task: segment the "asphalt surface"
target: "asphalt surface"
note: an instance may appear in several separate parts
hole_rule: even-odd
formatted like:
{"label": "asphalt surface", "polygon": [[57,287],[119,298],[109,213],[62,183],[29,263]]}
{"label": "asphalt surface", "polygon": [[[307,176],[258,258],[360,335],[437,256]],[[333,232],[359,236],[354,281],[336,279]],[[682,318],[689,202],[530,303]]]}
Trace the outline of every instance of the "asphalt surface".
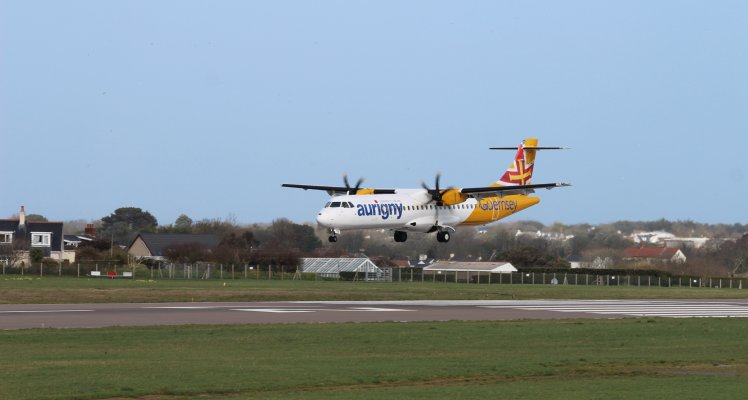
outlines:
{"label": "asphalt surface", "polygon": [[0,305],[0,329],[49,328],[91,328],[115,326],[182,325],[193,324],[253,324],[276,323],[325,323],[348,322],[482,320],[654,317],[748,317],[748,300],[538,300],[518,301],[488,300],[484,301],[420,301],[268,302],[234,303],[85,304],[33,305]]}

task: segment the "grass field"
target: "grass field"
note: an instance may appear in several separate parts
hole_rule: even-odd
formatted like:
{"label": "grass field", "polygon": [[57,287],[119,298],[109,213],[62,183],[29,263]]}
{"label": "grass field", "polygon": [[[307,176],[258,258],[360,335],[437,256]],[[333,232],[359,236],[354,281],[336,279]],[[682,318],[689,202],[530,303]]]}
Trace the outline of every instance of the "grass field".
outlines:
{"label": "grass field", "polygon": [[[620,320],[318,324],[202,326],[0,331],[0,399],[139,399],[143,400],[200,399],[371,399],[388,398],[461,399],[510,398],[606,399],[671,398],[676,399],[743,398],[748,389],[748,354],[744,342],[748,319],[628,319]],[[196,281],[174,280],[144,281],[48,277],[42,278],[0,278],[0,303],[60,303],[206,301],[446,299],[745,298],[748,292],[739,289],[618,287],[547,285],[485,285],[445,283],[376,283],[324,281],[258,281],[254,280]]]}
{"label": "grass field", "polygon": [[283,325],[210,326],[0,331],[0,399],[87,399],[135,398],[151,400],[192,398],[209,399],[306,399],[449,398],[471,399],[502,398],[615,399],[663,398],[684,399],[744,398],[748,388],[748,351],[745,346],[748,319],[628,319],[618,320],[406,323]]}
{"label": "grass field", "polygon": [[684,299],[707,298],[721,299],[748,297],[748,290],[737,289],[633,287],[623,286],[525,285],[413,282],[391,283],[327,281],[233,280],[159,280],[155,281],[137,280],[114,280],[102,278],[16,277],[0,278],[0,303],[5,304],[35,303],[39,304],[66,303],[232,301],[329,300],[360,300],[487,299],[647,299],[674,298]]}

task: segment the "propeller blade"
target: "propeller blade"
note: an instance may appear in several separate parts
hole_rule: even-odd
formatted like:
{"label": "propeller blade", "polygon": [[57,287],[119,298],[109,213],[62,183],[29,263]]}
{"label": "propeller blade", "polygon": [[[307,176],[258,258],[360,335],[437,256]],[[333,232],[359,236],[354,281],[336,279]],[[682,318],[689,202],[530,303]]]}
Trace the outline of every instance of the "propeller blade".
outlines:
{"label": "propeller blade", "polygon": [[357,192],[360,188],[364,180],[363,176],[356,181],[355,186],[351,187],[347,174],[343,174],[343,181],[348,194],[356,194]]}

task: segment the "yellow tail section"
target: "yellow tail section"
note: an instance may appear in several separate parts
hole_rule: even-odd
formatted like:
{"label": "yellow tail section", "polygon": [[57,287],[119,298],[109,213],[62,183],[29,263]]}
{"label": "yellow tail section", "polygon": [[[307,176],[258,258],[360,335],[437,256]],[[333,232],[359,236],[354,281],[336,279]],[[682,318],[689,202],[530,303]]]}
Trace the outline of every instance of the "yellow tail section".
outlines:
{"label": "yellow tail section", "polygon": [[538,138],[529,138],[524,140],[517,149],[514,161],[504,173],[496,185],[501,186],[505,186],[524,185],[529,184],[532,177],[534,162],[537,151]]}

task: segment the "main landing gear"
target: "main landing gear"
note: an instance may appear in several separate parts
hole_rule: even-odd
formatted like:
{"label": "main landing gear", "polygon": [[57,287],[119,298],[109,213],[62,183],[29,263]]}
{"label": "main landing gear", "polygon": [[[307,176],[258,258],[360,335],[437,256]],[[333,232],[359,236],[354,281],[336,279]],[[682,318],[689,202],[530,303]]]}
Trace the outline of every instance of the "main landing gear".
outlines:
{"label": "main landing gear", "polygon": [[[437,238],[438,242],[444,243],[449,242],[451,236],[450,232],[445,230],[446,231],[437,231]],[[395,242],[405,242],[407,239],[407,232],[403,231],[394,231],[394,238]]]}
{"label": "main landing gear", "polygon": [[444,243],[449,242],[451,236],[449,232],[447,231],[441,231],[437,232],[437,238],[438,242],[440,242]]}

